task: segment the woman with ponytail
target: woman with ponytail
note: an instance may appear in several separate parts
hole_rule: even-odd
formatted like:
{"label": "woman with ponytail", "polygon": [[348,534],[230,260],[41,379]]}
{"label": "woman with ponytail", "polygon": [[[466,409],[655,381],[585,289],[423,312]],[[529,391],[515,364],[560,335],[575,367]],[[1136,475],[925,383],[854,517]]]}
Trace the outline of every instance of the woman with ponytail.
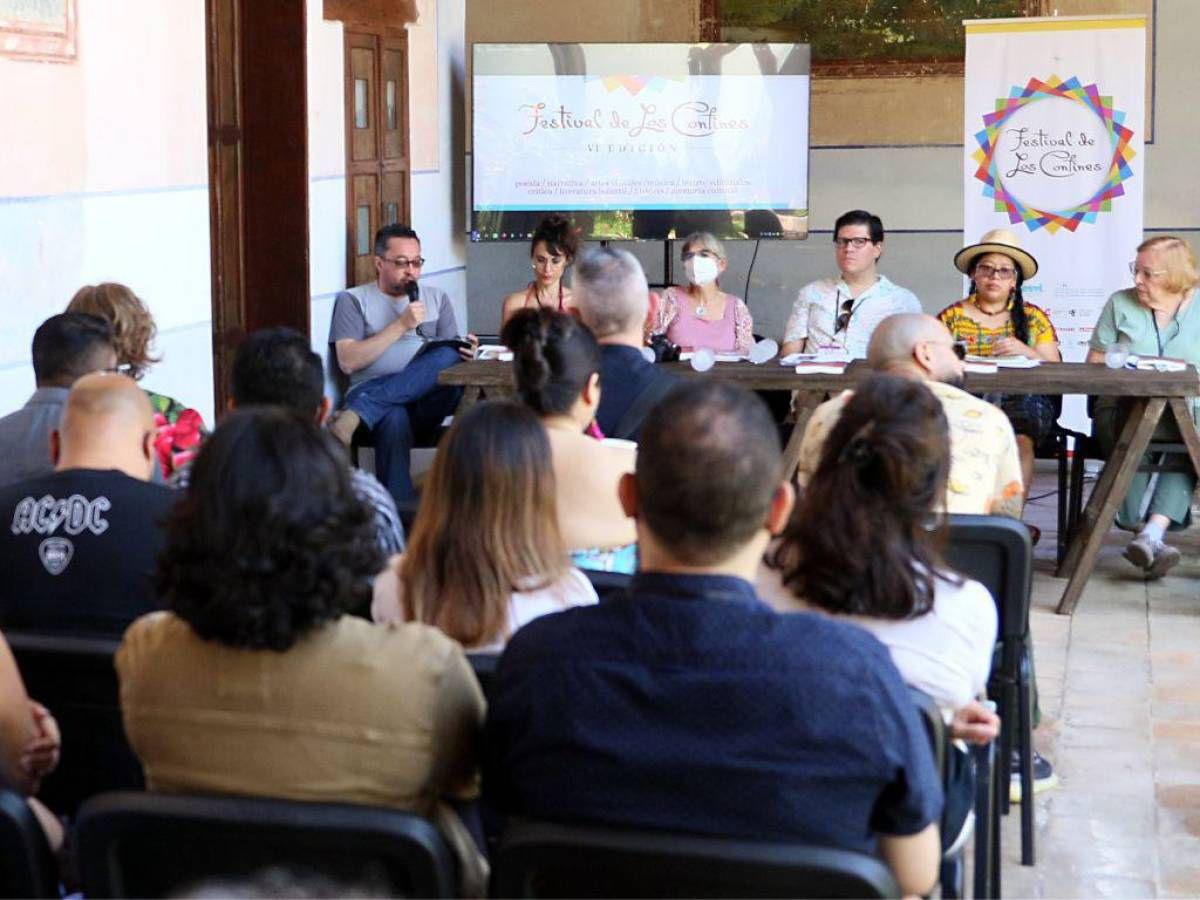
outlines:
{"label": "woman with ponytail", "polygon": [[[955,255],[954,265],[971,279],[968,297],[942,310],[938,316],[956,340],[965,343],[968,354],[985,357],[1023,357],[1033,360],[1058,362],[1062,360],[1056,333],[1046,312],[1023,299],[1022,286],[1039,270],[1036,259],[1020,247],[1018,236],[1005,229],[996,229],[984,234],[980,242],[964,248]],[[1060,410],[1054,400],[1044,395],[1013,395],[991,394],[983,398],[1000,407],[1008,417],[1016,434],[1026,498],[1032,482],[1035,449],[1052,431]]]}
{"label": "woman with ponytail", "polygon": [[943,507],[949,464],[949,431],[942,404],[921,381],[877,374],[862,384],[850,398],[825,443],[819,464],[786,529],[768,554],[759,593],[779,609],[812,609],[849,617],[872,632],[891,649],[894,661],[907,682],[931,695],[947,711],[959,710],[985,689],[997,624],[994,601],[982,585],[959,577],[945,566],[940,551],[942,532],[935,511]]}
{"label": "woman with ponytail", "polygon": [[556,485],[556,502],[559,531],[576,567],[630,573],[636,570],[636,533],[633,521],[623,515],[616,489],[621,476],[634,470],[636,449],[627,442],[596,440],[595,416],[600,400],[600,348],[590,330],[574,317],[546,309],[526,309],[516,312],[502,331],[502,342],[513,351],[516,387],[521,401],[540,417],[550,442]]}
{"label": "woman with ponytail", "polygon": [[564,274],[578,253],[579,240],[571,221],[559,214],[551,214],[541,221],[532,235],[530,250],[530,263],[534,276],[525,289],[508,295],[502,303],[501,324],[502,328],[515,313],[523,309],[549,309],[564,312],[573,310],[571,291],[563,283]]}
{"label": "woman with ponytail", "polygon": [[[759,575],[758,595],[782,612],[806,610],[841,616],[872,632],[887,648],[904,681],[931,696],[940,706],[956,739],[985,744],[999,734],[999,718],[976,700],[985,691],[997,629],[996,606],[986,588],[947,569],[940,552],[943,533],[936,510],[943,507],[949,466],[949,428],[941,403],[922,382],[895,376],[875,375],[862,384],[847,403],[824,446],[818,467],[807,489],[800,495],[790,522],[768,554]],[[971,769],[965,753],[951,754],[942,831],[944,847],[951,847],[960,836],[974,795]]]}

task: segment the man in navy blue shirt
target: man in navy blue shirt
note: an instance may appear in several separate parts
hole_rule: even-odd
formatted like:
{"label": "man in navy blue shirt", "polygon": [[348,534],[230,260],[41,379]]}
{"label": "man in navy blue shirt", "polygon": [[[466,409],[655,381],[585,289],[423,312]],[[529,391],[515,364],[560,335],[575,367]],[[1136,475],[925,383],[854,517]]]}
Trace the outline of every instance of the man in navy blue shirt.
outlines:
{"label": "man in navy blue shirt", "polygon": [[641,568],[628,594],[602,604],[539,618],[514,634],[498,667],[488,714],[484,770],[485,799],[501,813],[541,819],[765,840],[791,840],[883,855],[906,894],[926,894],[936,881],[942,797],[926,734],[886,649],[862,628],[809,612],[777,615],[758,599],[751,583],[770,535],[781,529],[790,512],[794,493],[783,479],[778,437],[766,407],[749,392],[705,380],[678,388],[656,407],[643,428],[636,469],[621,482],[621,502],[637,524]]}
{"label": "man in navy blue shirt", "polygon": [[605,436],[636,441],[648,411],[679,381],[676,377],[643,357],[644,331],[649,299],[647,280],[639,262],[627,251],[604,247],[586,251],[576,264],[573,279],[573,300],[582,320],[592,331],[601,346],[601,399],[596,415],[597,424]]}

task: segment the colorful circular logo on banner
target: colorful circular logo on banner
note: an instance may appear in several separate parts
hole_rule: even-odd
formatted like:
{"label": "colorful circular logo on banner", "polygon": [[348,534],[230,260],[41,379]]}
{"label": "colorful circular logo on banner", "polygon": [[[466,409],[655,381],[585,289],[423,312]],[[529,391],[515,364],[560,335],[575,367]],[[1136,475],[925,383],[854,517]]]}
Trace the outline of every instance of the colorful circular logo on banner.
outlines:
{"label": "colorful circular logo on banner", "polygon": [[979,146],[972,158],[979,164],[974,176],[984,183],[983,194],[994,199],[995,211],[1007,213],[1011,224],[1024,223],[1032,232],[1044,227],[1052,234],[1063,228],[1073,232],[1084,222],[1094,223],[1099,213],[1110,211],[1113,198],[1124,195],[1123,183],[1133,176],[1129,163],[1135,152],[1128,146],[1133,132],[1124,125],[1125,113],[1114,109],[1111,97],[1101,95],[1095,84],[1082,85],[1075,76],[1065,81],[1053,76],[1045,82],[1032,77],[1024,87],[1014,86],[1007,98],[998,98],[995,111],[983,116],[984,129],[974,136]]}

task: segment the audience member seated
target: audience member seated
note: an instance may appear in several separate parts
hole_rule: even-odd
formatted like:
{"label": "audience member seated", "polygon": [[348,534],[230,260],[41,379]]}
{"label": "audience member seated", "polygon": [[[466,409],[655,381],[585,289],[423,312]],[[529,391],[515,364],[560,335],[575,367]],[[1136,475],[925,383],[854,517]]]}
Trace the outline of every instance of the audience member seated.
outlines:
{"label": "audience member seated", "polygon": [[[866,380],[847,403],[823,447],[818,467],[777,544],[769,551],[758,581],[761,595],[779,610],[812,609],[846,618],[873,633],[888,649],[903,679],[935,699],[958,737],[986,743],[999,733],[999,718],[976,701],[986,690],[997,629],[996,605],[986,588],[947,569],[937,546],[941,533],[931,529],[944,497],[950,468],[948,423],[940,402],[920,381],[883,375]],[[973,804],[974,788],[966,755],[955,754],[943,836],[949,844],[959,834]]]}
{"label": "audience member seated", "polygon": [[748,354],[754,342],[752,317],[744,301],[721,290],[718,285],[718,278],[728,265],[724,245],[708,232],[697,232],[688,236],[682,244],[681,259],[687,280],[686,287],[670,286],[662,295],[647,327],[647,337],[663,333],[671,343],[687,351],[702,347],[718,352]]}
{"label": "audience member seated", "polygon": [[533,234],[530,251],[530,264],[535,276],[525,289],[508,295],[502,303],[501,329],[517,311],[527,309],[548,309],[566,312],[573,310],[571,290],[563,285],[563,276],[578,254],[579,240],[575,229],[570,220],[558,214],[551,214],[540,222]]}
{"label": "audience member seated", "polygon": [[608,247],[601,247],[582,253],[574,278],[575,302],[582,320],[589,328],[601,346],[601,382],[605,389],[595,419],[604,436],[636,441],[649,409],[677,383],[676,378],[643,357],[644,329],[648,313],[649,291],[645,275],[636,258],[626,251]]}
{"label": "audience member seated", "polygon": [[532,411],[514,403],[493,401],[476,405],[457,419],[440,446],[428,476],[408,548],[377,581],[372,613],[377,622],[421,621],[437,627],[472,652],[499,652],[513,633],[537,617],[597,601],[595,590],[584,574],[570,566],[560,533],[555,505],[555,476],[548,434]]}
{"label": "audience member seated", "polygon": [[[1037,274],[1037,259],[1020,247],[1017,235],[1006,229],[996,229],[983,235],[981,241],[958,252],[953,260],[956,268],[971,278],[968,297],[942,310],[937,316],[948,328],[956,341],[964,342],[968,354],[985,357],[1024,357],[1032,360],[1056,362],[1061,361],[1057,335],[1046,312],[1023,299],[1022,284]],[[1051,434],[1058,414],[1053,399],[1044,395],[1012,394],[986,394],[985,399],[1001,408],[1015,429],[1026,494],[1032,483],[1035,448]]]}
{"label": "audience member seated", "polygon": [[[885,319],[873,333],[868,352],[868,364],[874,371],[923,381],[940,402],[950,427],[950,465],[943,509],[950,513],[993,514],[1021,517],[1023,485],[1015,437],[1007,418],[998,408],[961,390],[965,370],[949,331],[937,320],[925,314],[899,314]],[[811,482],[819,464],[825,443],[854,392],[845,391],[815,409],[808,422],[801,445],[797,476],[802,488]],[[943,508],[940,497],[936,508]]]}
{"label": "audience member seated", "polygon": [[378,229],[374,244],[376,280],[342,292],[336,297],[329,338],[341,370],[351,378],[344,407],[331,424],[331,430],[347,447],[361,421],[374,436],[376,469],[397,502],[406,503],[417,497],[410,475],[411,450],[417,440],[431,438],[457,404],[463,389],[436,384],[439,371],[473,356],[473,350],[460,350],[449,344],[426,346],[426,341],[458,337],[458,325],[450,296],[435,286],[418,284],[424,260],[418,235],[405,225],[394,224]]}
{"label": "audience member seated", "polygon": [[839,277],[820,279],[801,288],[786,326],[781,355],[799,352],[859,358],[866,357],[868,343],[876,326],[887,317],[899,313],[916,313],[921,311],[920,303],[912,292],[891,282],[876,270],[884,248],[884,227],[879,217],[864,210],[853,210],[843,214],[835,222],[833,242]]}
{"label": "audience member seated", "polygon": [[57,852],[63,844],[63,827],[52,812],[34,798],[42,779],[57,768],[61,744],[57,722],[46,708],[28,697],[19,671],[7,642],[0,634],[0,784],[17,791],[28,798],[28,804],[41,824],[51,848]]}
{"label": "audience member seated", "polygon": [[307,418],[276,408],[255,408],[233,412],[203,446],[195,462],[189,490],[168,523],[168,543],[161,559],[157,582],[169,610],[139,618],[127,632],[116,659],[125,728],[152,791],[230,794],[384,806],[413,811],[436,820],[458,852],[469,896],[480,896],[487,876],[467,831],[448,803],[476,796],[478,741],[484,708],[483,696],[460,647],[433,628],[411,623],[383,628],[344,613],[369,601],[372,577],[383,565],[370,510],[355,497],[341,449]]}
{"label": "audience member seated", "polygon": [[54,467],[50,451],[50,434],[58,426],[70,387],[79,377],[92,372],[115,369],[118,360],[113,346],[111,329],[106,322],[89,315],[67,313],[52,316],[40,325],[33,337],[31,352],[36,390],[22,408],[0,419],[0,486],[51,472]]}
{"label": "audience member seated", "polygon": [[636,533],[632,520],[626,517],[617,497],[617,486],[621,477],[634,469],[636,449],[629,445],[601,442],[583,432],[593,426],[602,391],[600,382],[601,350],[588,328],[573,317],[548,310],[520,310],[510,319],[501,336],[503,343],[514,351],[514,368],[518,393],[522,401],[541,417],[550,441],[557,494],[557,513],[560,533],[575,565],[585,569],[631,573],[636,569]]}
{"label": "audience member seated", "polygon": [[706,380],[682,386],[657,406],[643,429],[635,474],[622,479],[621,502],[637,522],[640,562],[630,593],[595,607],[573,610],[533,622],[512,638],[496,672],[485,740],[485,802],[506,814],[559,821],[685,832],[744,839],[791,840],[883,855],[906,894],[926,894],[936,881],[942,796],[928,740],[906,688],[885,648],[861,627],[810,613],[778,615],[756,596],[753,581],[770,536],[783,529],[793,504],[791,486],[783,480],[779,437],[765,405],[742,389]]}
{"label": "audience member seated", "polygon": [[[1200,367],[1200,314],[1196,310],[1196,289],[1200,279],[1192,247],[1178,237],[1162,235],[1151,238],[1139,245],[1135,261],[1129,265],[1135,286],[1114,293],[1103,308],[1091,337],[1087,362],[1104,363],[1107,348],[1119,343],[1136,356],[1177,358]],[[1160,472],[1147,505],[1146,496],[1151,474],[1136,473],[1117,515],[1117,526],[1139,532],[1127,545],[1123,556],[1151,578],[1160,578],[1180,561],[1180,550],[1163,542],[1167,530],[1183,529],[1190,521],[1191,500],[1197,483],[1195,472]],[[1099,397],[1093,413],[1096,435],[1105,453],[1112,453],[1129,413],[1132,400],[1113,397]],[[1173,417],[1163,416],[1152,439],[1177,443],[1183,441]],[[1195,398],[1188,404],[1196,418]]]}
{"label": "audience member seated", "polygon": [[0,517],[10,525],[0,530],[0,558],[6,562],[0,586],[0,627],[54,633],[82,633],[119,636],[136,617],[160,607],[152,582],[155,560],[163,544],[162,524],[178,495],[166,487],[148,483],[155,465],[153,412],[145,394],[128,376],[95,372],[78,380],[70,391],[59,428],[50,435],[55,472],[0,488]]}
{"label": "audience member seated", "polygon": [[[70,313],[86,313],[102,318],[111,324],[119,365],[123,373],[140,382],[151,366],[162,360],[151,353],[156,331],[156,325],[145,303],[125,285],[110,282],[80,287],[65,310]],[[206,432],[200,414],[174,398],[146,389],[154,411],[157,433],[156,451],[162,476],[168,476],[192,458]]]}
{"label": "audience member seated", "polygon": [[[307,338],[291,328],[275,327],[253,332],[242,341],[235,354],[231,381],[232,393],[229,403],[231,409],[259,406],[279,406],[313,419],[318,426],[325,424],[330,408],[330,400],[324,393],[324,368],[320,357],[313,351]],[[372,474],[350,465],[351,486],[354,492],[373,512],[378,542],[386,557],[404,550],[403,528],[394,499]],[[174,483],[185,488],[190,477],[190,465],[179,473]]]}

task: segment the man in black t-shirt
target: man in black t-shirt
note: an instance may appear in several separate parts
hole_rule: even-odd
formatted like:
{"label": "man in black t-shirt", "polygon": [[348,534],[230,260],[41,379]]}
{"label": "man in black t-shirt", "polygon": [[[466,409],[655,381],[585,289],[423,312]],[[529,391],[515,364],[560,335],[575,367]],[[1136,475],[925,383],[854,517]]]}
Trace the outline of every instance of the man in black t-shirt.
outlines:
{"label": "man in black t-shirt", "polygon": [[149,400],[135,382],[123,375],[96,373],[79,379],[69,393],[59,429],[50,435],[55,472],[0,488],[0,513],[9,526],[0,530],[0,628],[51,633],[82,633],[120,636],[132,619],[159,607],[151,580],[163,539],[162,524],[177,495],[168,488],[149,483],[154,464],[154,422]]}

